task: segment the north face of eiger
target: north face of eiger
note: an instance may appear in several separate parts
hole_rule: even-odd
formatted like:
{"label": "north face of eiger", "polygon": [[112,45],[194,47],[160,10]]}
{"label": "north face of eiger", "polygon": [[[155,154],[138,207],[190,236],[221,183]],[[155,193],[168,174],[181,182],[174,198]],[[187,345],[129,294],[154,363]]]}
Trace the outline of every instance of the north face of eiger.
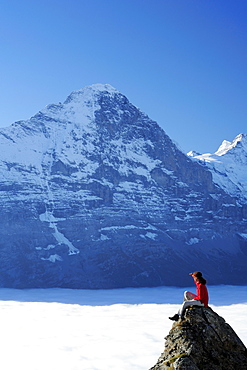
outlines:
{"label": "north face of eiger", "polygon": [[103,288],[111,288],[131,286],[186,285],[190,283],[188,271],[203,270],[210,284],[247,284],[247,278],[245,273],[247,258],[247,233],[246,226],[247,212],[245,187],[237,195],[216,181],[214,175],[204,162],[189,157],[182,153],[160,127],[146,115],[128,101],[126,97],[109,85],[98,84],[73,92],[64,103],[49,105],[27,121],[20,121],[0,131],[0,205],[0,286],[24,288],[38,287]]}

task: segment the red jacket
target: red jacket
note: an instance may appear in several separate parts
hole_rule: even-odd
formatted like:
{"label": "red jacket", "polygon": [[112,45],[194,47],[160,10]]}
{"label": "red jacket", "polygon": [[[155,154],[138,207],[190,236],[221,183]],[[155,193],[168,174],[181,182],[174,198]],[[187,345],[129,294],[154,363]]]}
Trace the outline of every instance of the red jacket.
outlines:
{"label": "red jacket", "polygon": [[203,303],[205,307],[208,307],[208,300],[209,302],[208,291],[206,285],[203,284],[198,282],[195,282],[196,286],[196,297],[193,299],[198,300],[200,300],[202,304]]}

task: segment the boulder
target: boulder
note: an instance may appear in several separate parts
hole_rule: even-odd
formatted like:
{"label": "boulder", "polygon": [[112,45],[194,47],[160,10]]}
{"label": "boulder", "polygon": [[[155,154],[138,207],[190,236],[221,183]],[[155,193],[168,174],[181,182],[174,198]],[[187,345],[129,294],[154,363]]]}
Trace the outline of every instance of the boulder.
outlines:
{"label": "boulder", "polygon": [[247,370],[247,350],[243,343],[231,327],[226,321],[210,308],[198,307],[190,307],[186,310],[184,318],[174,323],[166,339],[164,352],[162,353],[157,362],[150,370],[203,370]]}

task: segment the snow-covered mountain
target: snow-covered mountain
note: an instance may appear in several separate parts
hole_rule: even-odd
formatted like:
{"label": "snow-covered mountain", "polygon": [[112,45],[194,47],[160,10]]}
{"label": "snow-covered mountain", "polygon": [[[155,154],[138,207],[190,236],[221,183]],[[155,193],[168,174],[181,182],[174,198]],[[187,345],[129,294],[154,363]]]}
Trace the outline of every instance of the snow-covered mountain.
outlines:
{"label": "snow-covered mountain", "polygon": [[146,115],[128,101],[126,97],[109,85],[98,84],[73,92],[63,103],[49,105],[29,120],[17,122],[7,128],[0,130],[0,167],[2,175],[0,181],[1,216],[0,235],[0,285],[11,287],[49,287],[56,286],[78,288],[108,288],[129,286],[184,285],[190,283],[188,271],[203,270],[211,283],[246,284],[247,240],[246,220],[247,216],[247,206],[240,187],[239,195],[233,194],[215,181],[211,171],[202,161],[198,161],[183,154],[161,128]]}
{"label": "snow-covered mountain", "polygon": [[237,198],[239,203],[246,204],[247,202],[247,134],[240,134],[231,142],[224,140],[217,151],[213,154],[208,153],[204,154],[199,154],[194,152],[190,152],[187,154],[202,163],[206,165],[213,175],[213,181],[230,195]]}

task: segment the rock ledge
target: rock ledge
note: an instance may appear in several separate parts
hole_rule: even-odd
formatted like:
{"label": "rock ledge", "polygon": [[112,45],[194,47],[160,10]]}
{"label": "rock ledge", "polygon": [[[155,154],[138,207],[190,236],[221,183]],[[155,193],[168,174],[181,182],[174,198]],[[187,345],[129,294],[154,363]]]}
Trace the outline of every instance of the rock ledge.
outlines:
{"label": "rock ledge", "polygon": [[186,311],[184,320],[180,320],[174,323],[166,339],[164,352],[161,355],[156,364],[149,370],[171,370],[175,369],[182,370],[247,370],[247,349],[229,324],[221,317],[210,308],[195,307],[189,307]]}

